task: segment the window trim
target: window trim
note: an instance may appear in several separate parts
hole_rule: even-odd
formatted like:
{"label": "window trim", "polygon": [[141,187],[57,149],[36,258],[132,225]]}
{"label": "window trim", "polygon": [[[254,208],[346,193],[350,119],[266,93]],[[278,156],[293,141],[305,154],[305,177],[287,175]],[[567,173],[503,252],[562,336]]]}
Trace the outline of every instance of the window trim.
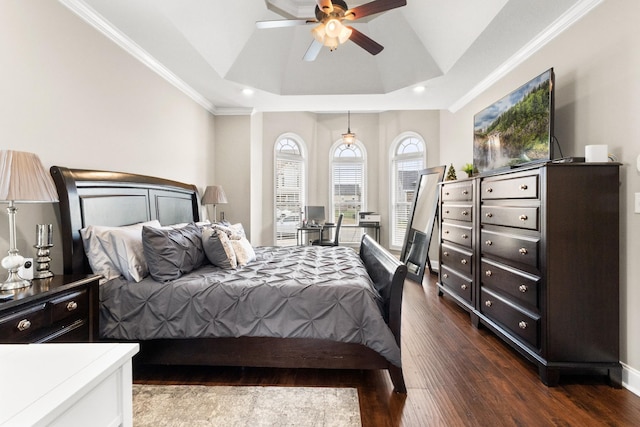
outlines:
{"label": "window trim", "polygon": [[[396,177],[394,169],[394,163],[404,158],[409,159],[415,155],[396,155],[398,148],[403,141],[409,138],[419,139],[422,143],[424,148],[422,152],[422,157],[423,165],[420,170],[427,168],[427,156],[428,146],[426,140],[419,133],[412,131],[405,131],[394,138],[389,148],[388,166],[389,176],[389,205],[388,231],[387,235],[389,248],[392,250],[402,250],[403,244],[397,245],[393,244],[393,234],[395,226],[392,221],[395,215],[395,201]],[[415,156],[417,159],[419,156]]]}
{"label": "window trim", "polygon": [[[301,203],[301,208],[305,206],[308,198],[308,149],[302,137],[292,132],[285,132],[277,137],[273,144],[273,158],[272,181],[273,201],[272,222],[273,220],[272,234],[273,244],[277,245],[277,202],[276,204],[277,164],[279,159],[285,159],[302,160],[303,168],[303,172],[302,177],[303,181]],[[301,154],[295,156],[279,153],[278,148],[279,142],[285,139],[291,139],[297,144]]]}

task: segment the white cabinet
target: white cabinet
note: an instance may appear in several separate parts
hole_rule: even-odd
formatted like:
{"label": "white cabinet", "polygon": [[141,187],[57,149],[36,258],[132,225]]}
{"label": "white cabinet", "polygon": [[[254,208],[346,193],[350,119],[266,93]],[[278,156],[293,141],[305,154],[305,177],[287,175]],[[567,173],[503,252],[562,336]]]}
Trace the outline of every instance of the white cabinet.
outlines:
{"label": "white cabinet", "polygon": [[132,358],[138,351],[138,344],[97,343],[87,344],[52,344],[14,344],[0,345],[0,367],[2,380],[0,384],[0,426],[104,426],[132,426]]}

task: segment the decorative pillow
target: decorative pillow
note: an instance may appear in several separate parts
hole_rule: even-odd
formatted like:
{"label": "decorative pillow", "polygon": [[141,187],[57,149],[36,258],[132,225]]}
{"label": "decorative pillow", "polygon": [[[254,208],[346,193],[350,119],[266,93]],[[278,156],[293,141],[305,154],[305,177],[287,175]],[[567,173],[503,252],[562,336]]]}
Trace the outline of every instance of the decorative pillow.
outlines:
{"label": "decorative pillow", "polygon": [[205,255],[203,249],[200,229],[194,222],[181,228],[173,228],[165,229],[150,227],[142,227],[142,239],[144,255],[148,265],[149,272],[153,279],[159,282],[174,280],[202,265],[205,259]]}
{"label": "decorative pillow", "polygon": [[86,255],[93,272],[102,275],[105,282],[121,275],[128,280],[140,281],[148,274],[148,270],[143,251],[141,230],[143,226],[160,227],[160,223],[156,220],[120,227],[98,226],[89,226],[80,230]]}
{"label": "decorative pillow", "polygon": [[237,267],[237,260],[235,252],[231,245],[229,238],[225,232],[212,227],[206,227],[202,232],[202,241],[205,254],[209,261],[214,265],[222,268],[229,269]]}
{"label": "decorative pillow", "polygon": [[238,265],[243,266],[256,259],[256,254],[249,241],[244,237],[236,240],[234,239],[230,239],[231,246],[235,253],[237,260]]}

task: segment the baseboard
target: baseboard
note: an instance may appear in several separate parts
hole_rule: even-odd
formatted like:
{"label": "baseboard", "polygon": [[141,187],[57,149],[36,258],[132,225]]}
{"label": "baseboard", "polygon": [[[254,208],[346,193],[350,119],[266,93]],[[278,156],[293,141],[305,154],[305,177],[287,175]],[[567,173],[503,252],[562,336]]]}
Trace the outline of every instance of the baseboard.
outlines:
{"label": "baseboard", "polygon": [[640,371],[637,370],[623,363],[622,364],[622,383],[625,388],[637,395],[640,396]]}

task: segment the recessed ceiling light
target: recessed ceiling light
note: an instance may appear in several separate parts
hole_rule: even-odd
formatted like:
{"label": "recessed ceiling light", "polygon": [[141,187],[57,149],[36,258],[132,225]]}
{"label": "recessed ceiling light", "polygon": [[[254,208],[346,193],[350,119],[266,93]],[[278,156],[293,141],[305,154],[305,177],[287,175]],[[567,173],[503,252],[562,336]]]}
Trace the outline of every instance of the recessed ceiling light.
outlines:
{"label": "recessed ceiling light", "polygon": [[243,95],[248,96],[252,96],[254,94],[254,90],[250,88],[244,88],[242,91]]}
{"label": "recessed ceiling light", "polygon": [[415,93],[421,93],[425,91],[426,90],[425,86],[419,85],[421,86],[417,86],[413,87],[414,94]]}

